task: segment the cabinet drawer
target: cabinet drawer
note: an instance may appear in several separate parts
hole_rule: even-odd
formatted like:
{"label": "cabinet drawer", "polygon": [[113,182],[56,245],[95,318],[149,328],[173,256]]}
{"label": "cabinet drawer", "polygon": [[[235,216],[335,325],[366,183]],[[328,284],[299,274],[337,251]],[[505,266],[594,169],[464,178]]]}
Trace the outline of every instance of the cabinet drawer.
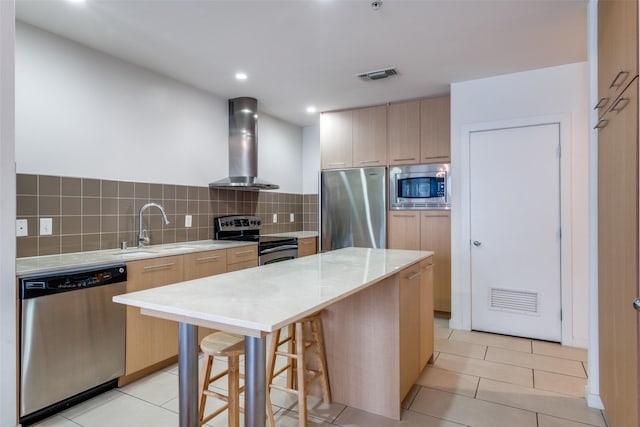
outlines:
{"label": "cabinet drawer", "polygon": [[258,265],[258,260],[256,259],[253,259],[245,261],[227,265],[227,271],[229,272],[241,270],[248,268],[254,267]]}
{"label": "cabinet drawer", "polygon": [[172,256],[145,260],[127,262],[128,279],[127,284],[127,292],[137,291],[156,287],[168,284],[180,282],[183,280],[183,256]]}
{"label": "cabinet drawer", "polygon": [[225,273],[227,270],[227,251],[223,249],[219,250],[193,253],[185,255],[184,260],[185,280],[190,280]]}
{"label": "cabinet drawer", "polygon": [[251,246],[245,246],[229,249],[227,249],[227,264],[229,265],[247,261],[254,260],[257,262],[258,254],[258,248],[256,244]]}
{"label": "cabinet drawer", "polygon": [[298,239],[298,257],[302,257],[315,254],[317,253],[317,241],[316,237],[311,237],[307,238]]}

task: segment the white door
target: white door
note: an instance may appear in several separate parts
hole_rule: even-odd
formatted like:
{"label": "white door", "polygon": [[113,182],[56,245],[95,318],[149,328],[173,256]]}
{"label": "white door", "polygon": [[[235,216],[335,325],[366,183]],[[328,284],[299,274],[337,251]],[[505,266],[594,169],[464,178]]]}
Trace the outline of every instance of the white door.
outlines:
{"label": "white door", "polygon": [[559,123],[484,131],[471,133],[470,140],[470,203],[472,314],[472,329],[511,335],[555,341],[561,341],[560,176]]}

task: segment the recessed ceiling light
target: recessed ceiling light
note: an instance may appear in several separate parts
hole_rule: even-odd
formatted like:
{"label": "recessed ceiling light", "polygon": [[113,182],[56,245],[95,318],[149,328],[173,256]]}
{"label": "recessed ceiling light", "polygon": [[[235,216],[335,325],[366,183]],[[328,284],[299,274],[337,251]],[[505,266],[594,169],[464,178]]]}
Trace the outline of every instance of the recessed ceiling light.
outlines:
{"label": "recessed ceiling light", "polygon": [[235,78],[238,80],[246,80],[248,76],[246,75],[248,74],[241,72],[239,72],[235,74]]}
{"label": "recessed ceiling light", "polygon": [[317,111],[316,107],[312,106],[310,106],[306,108],[307,113],[315,113]]}

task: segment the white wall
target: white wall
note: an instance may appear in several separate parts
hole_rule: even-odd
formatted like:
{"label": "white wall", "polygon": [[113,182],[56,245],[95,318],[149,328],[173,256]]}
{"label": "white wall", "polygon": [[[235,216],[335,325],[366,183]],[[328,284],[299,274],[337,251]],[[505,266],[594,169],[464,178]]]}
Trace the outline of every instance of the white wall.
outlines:
{"label": "white wall", "polygon": [[0,426],[16,426],[16,378],[17,374],[16,357],[16,347],[17,343],[16,328],[15,243],[16,190],[15,183],[14,143],[14,40],[15,4],[13,0],[0,1],[0,198],[3,202],[0,211],[0,352]]}
{"label": "white wall", "polygon": [[[16,39],[16,160],[18,173],[43,174],[203,186],[228,175],[228,133],[227,100],[23,23],[18,22]],[[280,185],[283,192],[301,193],[301,183],[302,129],[260,113],[258,133],[259,155],[258,171],[261,178]]]}
{"label": "white wall", "polygon": [[479,124],[525,120],[545,116],[565,117],[568,129],[563,129],[568,150],[564,151],[562,162],[564,186],[561,203],[565,212],[571,212],[565,223],[570,229],[563,229],[563,247],[570,250],[570,259],[563,259],[563,268],[567,268],[568,276],[563,276],[563,296],[569,296],[570,301],[563,301],[563,308],[568,307],[573,314],[563,322],[563,344],[586,347],[588,343],[589,241],[588,212],[589,205],[588,190],[588,66],[585,62],[452,84],[451,88],[452,182],[452,327],[467,329],[471,327],[470,308],[464,302],[470,300],[470,253],[468,239],[468,204],[469,184],[465,146],[468,136],[464,130]]}
{"label": "white wall", "polygon": [[303,173],[302,178],[303,194],[319,194],[319,188],[320,154],[320,134],[319,125],[314,126],[308,126],[303,128]]}

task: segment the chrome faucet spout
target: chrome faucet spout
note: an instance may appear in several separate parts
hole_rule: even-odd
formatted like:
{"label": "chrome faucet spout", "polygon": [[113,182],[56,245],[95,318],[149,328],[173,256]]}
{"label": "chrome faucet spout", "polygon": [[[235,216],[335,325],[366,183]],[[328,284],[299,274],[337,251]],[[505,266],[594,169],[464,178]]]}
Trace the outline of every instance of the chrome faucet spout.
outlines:
{"label": "chrome faucet spout", "polygon": [[159,203],[151,202],[144,205],[140,208],[139,215],[139,228],[138,243],[138,247],[142,247],[149,244],[149,238],[145,229],[143,229],[142,221],[142,217],[143,213],[147,208],[152,207],[157,207],[160,211],[162,215],[163,219],[165,225],[168,225],[170,222],[167,217],[166,213],[163,207]]}

